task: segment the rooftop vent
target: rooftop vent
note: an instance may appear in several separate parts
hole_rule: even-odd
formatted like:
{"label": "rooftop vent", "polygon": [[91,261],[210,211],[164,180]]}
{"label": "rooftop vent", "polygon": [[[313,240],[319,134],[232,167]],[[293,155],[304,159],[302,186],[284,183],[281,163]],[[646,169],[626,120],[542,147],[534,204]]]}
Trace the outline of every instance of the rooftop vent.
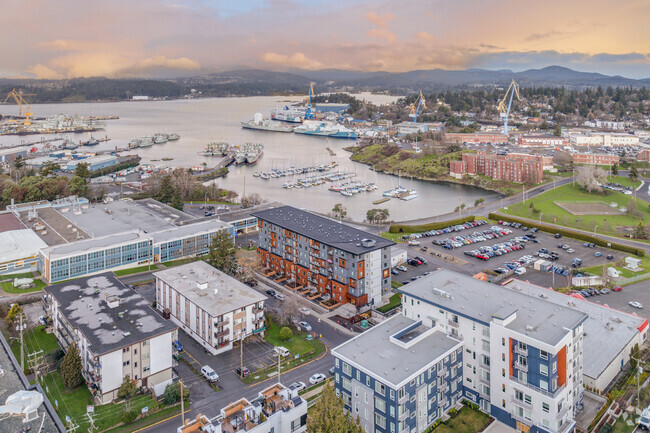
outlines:
{"label": "rooftop vent", "polygon": [[116,296],[110,296],[106,293],[105,298],[108,307],[112,309],[115,308],[119,307],[120,299]]}
{"label": "rooftop vent", "polygon": [[199,281],[198,280],[196,284],[198,289],[202,290],[207,289],[208,285],[207,281],[203,282]]}
{"label": "rooftop vent", "polygon": [[371,239],[367,239],[365,238],[361,240],[361,244],[364,245],[362,246],[368,248],[373,247],[376,245],[376,241]]}
{"label": "rooftop vent", "polygon": [[533,331],[534,329],[534,327],[530,325],[527,325],[526,328],[527,331]]}

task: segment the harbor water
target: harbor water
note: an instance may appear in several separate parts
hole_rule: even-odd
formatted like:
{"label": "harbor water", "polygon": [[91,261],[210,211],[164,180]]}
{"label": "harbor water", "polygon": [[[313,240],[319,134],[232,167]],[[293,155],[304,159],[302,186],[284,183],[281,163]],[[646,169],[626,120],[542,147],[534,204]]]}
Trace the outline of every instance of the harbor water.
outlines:
{"label": "harbor water", "polygon": [[[489,201],[498,198],[497,194],[469,186],[418,181],[410,178],[374,173],[368,165],[351,162],[346,147],[355,145],[353,140],[341,140],[282,133],[267,132],[241,129],[240,122],[252,119],[254,113],[261,112],[267,117],[270,110],[303,99],[296,97],[251,97],[247,98],[210,98],[195,100],[62,104],[34,104],[31,108],[36,117],[44,117],[59,113],[82,116],[117,115],[120,119],[105,121],[105,130],[92,133],[97,139],[107,136],[111,140],[89,148],[81,147],[77,150],[96,151],[127,147],[130,140],[137,137],[150,136],[159,132],[180,134],[180,140],[131,151],[142,157],[142,162],[174,167],[215,166],[217,159],[199,155],[207,143],[224,141],[236,146],[249,142],[258,142],[264,145],[264,153],[255,165],[231,166],[228,176],[216,181],[219,186],[236,191],[239,195],[257,193],[265,199],[324,213],[330,212],[336,203],[342,203],[353,220],[364,221],[367,210],[374,208],[388,208],[392,220],[406,220],[438,215],[450,212],[463,203],[470,208],[479,197]],[[377,184],[377,190],[348,197],[328,190],[329,183],[304,189],[286,189],[281,186],[291,178],[273,178],[266,180],[252,175],[256,172],[321,164],[337,162],[340,170],[354,173],[359,182]],[[382,198],[382,192],[399,186],[417,191],[418,198],[408,201],[393,199],[378,205],[371,203]],[[43,137],[52,139],[52,135],[30,135],[26,136],[0,136],[0,146],[16,145],[22,142],[34,142]],[[90,137],[90,133],[63,135],[74,142],[85,141]],[[0,105],[0,113],[15,115],[19,108],[14,105]],[[390,97],[378,96],[381,102],[388,102]],[[373,95],[363,94],[363,98],[373,101]],[[166,162],[161,158],[174,158]]]}

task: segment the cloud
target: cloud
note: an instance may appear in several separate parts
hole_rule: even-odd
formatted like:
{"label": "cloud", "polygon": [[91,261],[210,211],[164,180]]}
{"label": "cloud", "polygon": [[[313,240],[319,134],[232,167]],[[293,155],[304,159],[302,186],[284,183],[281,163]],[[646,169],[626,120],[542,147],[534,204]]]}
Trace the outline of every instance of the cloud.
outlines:
{"label": "cloud", "polygon": [[63,75],[44,65],[40,64],[36,64],[26,70],[26,71],[32,78],[41,79],[60,79],[65,77]]}
{"label": "cloud", "polygon": [[167,58],[164,56],[154,56],[154,57],[143,59],[138,61],[134,64],[118,72],[118,75],[123,76],[127,75],[136,76],[151,75],[155,70],[166,69],[178,71],[189,71],[201,69],[198,62],[185,57],[175,58]]}
{"label": "cloud", "polygon": [[308,58],[305,54],[298,52],[290,56],[270,52],[266,52],[262,57],[262,61],[270,64],[279,65],[291,68],[310,69],[317,69],[323,66],[320,62]]}
{"label": "cloud", "polygon": [[553,38],[558,38],[573,34],[572,32],[569,32],[552,30],[547,32],[539,33],[535,33],[531,34],[524,39],[527,42],[535,42]]}
{"label": "cloud", "polygon": [[433,42],[435,39],[432,35],[426,32],[419,32],[415,34],[416,39],[417,39],[423,42],[428,43]]}
{"label": "cloud", "polygon": [[373,12],[368,12],[365,16],[368,21],[376,27],[368,31],[367,34],[370,37],[374,39],[382,39],[386,40],[391,43],[396,41],[397,37],[394,33],[388,30],[388,22],[397,18],[391,13],[386,13],[382,15],[379,15]]}

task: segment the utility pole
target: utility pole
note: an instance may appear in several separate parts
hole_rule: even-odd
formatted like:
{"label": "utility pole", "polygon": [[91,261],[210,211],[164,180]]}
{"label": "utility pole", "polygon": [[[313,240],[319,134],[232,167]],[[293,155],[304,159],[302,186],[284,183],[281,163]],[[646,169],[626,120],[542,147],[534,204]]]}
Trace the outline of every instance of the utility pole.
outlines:
{"label": "utility pole", "polygon": [[95,426],[94,421],[89,412],[87,412],[86,415],[88,418],[91,426],[90,429],[90,433],[93,433],[96,427]]}
{"label": "utility pole", "polygon": [[240,377],[243,381],[244,374],[243,365],[243,349],[244,339],[243,337],[240,341]]}
{"label": "utility pole", "polygon": [[278,379],[278,384],[280,384],[281,364],[281,358],[279,350],[277,354],[278,356],[278,375],[277,373]]}
{"label": "utility pole", "polygon": [[38,382],[40,368],[42,368],[43,360],[43,351],[39,349],[39,351],[27,354],[29,367],[34,373],[36,381]]}
{"label": "utility pole", "polygon": [[23,313],[19,313],[20,329],[20,345],[21,365],[21,369],[24,373],[24,348],[23,327]]}
{"label": "utility pole", "polygon": [[183,389],[183,379],[180,379],[179,384],[180,382],[180,392],[181,406],[182,424],[184,427],[185,423],[184,406]]}

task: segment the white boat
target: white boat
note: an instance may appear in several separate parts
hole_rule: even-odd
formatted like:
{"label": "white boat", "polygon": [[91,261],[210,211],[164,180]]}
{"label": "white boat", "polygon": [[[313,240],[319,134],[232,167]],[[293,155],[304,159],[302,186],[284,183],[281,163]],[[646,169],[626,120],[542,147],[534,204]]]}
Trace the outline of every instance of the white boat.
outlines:
{"label": "white boat", "polygon": [[414,190],[410,190],[405,193],[403,193],[397,197],[399,198],[399,199],[407,201],[412,200],[419,197],[416,191]]}
{"label": "white boat", "polygon": [[180,139],[180,135],[176,133],[172,133],[168,135],[168,141],[173,141],[178,140]]}

